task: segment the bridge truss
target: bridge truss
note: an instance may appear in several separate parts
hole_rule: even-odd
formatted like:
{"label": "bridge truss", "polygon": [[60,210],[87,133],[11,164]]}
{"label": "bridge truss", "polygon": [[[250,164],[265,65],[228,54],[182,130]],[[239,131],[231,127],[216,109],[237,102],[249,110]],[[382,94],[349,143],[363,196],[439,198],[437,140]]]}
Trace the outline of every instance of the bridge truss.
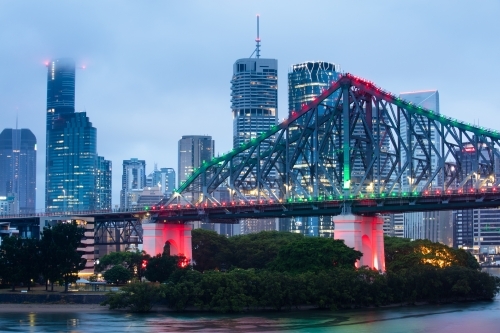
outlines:
{"label": "bridge truss", "polygon": [[496,191],[499,159],[500,133],[496,131],[462,122],[403,100],[365,80],[349,74],[344,74],[311,103],[303,106],[301,110],[292,111],[289,118],[248,142],[224,155],[205,162],[175,192],[169,201],[163,201],[160,205],[205,203],[221,205],[221,192],[228,192],[230,201],[248,204],[254,201],[289,202],[324,199],[381,198],[395,196],[415,196],[426,193],[453,193],[458,194],[462,191]]}

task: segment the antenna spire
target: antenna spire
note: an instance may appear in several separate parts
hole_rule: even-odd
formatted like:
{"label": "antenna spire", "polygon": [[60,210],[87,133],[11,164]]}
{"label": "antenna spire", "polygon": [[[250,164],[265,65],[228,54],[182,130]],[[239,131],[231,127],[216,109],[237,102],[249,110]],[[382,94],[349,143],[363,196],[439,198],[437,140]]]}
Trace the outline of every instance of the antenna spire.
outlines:
{"label": "antenna spire", "polygon": [[257,15],[257,36],[255,40],[256,42],[256,58],[260,58],[260,40],[261,42],[259,35],[259,15]]}

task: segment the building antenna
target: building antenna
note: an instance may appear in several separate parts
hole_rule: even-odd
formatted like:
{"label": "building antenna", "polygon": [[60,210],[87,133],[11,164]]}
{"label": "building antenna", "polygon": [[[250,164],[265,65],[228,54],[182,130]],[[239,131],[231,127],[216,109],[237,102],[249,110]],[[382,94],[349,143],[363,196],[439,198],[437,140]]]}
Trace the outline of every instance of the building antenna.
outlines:
{"label": "building antenna", "polygon": [[255,39],[256,43],[256,58],[260,58],[260,42],[261,40],[259,36],[259,15],[257,15],[257,38]]}
{"label": "building antenna", "polygon": [[18,108],[16,108],[16,131],[18,128]]}
{"label": "building antenna", "polygon": [[260,44],[261,40],[259,34],[259,16],[261,16],[257,14],[257,36],[255,40],[256,42],[256,47],[252,54],[251,54],[249,58],[252,58],[253,55],[256,54],[256,58],[260,58]]}

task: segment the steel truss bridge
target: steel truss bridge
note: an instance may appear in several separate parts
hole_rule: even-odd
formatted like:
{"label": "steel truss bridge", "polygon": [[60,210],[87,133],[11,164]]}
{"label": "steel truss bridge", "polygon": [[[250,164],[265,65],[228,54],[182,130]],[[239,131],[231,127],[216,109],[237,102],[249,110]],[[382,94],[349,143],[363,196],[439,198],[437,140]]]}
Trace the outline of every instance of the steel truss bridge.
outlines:
{"label": "steel truss bridge", "polygon": [[[139,221],[146,219],[152,222],[177,223],[200,220],[208,222],[235,223],[244,218],[288,217],[348,214],[371,215],[383,213],[489,208],[500,207],[500,189],[498,179],[500,175],[500,135],[498,131],[472,125],[418,106],[380,88],[368,81],[350,74],[344,74],[311,103],[291,112],[289,118],[248,142],[224,155],[205,162],[174,192],[171,198],[151,207],[142,207],[134,211],[68,213],[72,215],[95,217],[96,244],[109,244],[142,242],[142,232]],[[12,217],[0,218],[0,222],[12,220]]]}
{"label": "steel truss bridge", "polygon": [[325,215],[335,215],[344,212],[363,214],[498,207],[500,197],[497,177],[500,176],[500,132],[462,122],[403,100],[368,81],[350,74],[344,74],[311,103],[291,112],[289,118],[248,142],[222,156],[206,161],[175,191],[171,199],[151,208],[157,211],[154,215],[157,220],[167,222],[197,220],[207,220],[215,222],[230,222],[242,218]]}

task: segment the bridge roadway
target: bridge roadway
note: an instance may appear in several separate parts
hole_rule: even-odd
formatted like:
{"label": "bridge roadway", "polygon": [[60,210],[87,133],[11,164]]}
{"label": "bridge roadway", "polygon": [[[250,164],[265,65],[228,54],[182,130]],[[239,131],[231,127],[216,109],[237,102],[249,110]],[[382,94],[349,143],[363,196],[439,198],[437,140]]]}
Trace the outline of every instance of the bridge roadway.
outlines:
{"label": "bridge roadway", "polygon": [[470,190],[463,193],[463,190],[448,190],[444,192],[440,190],[397,194],[350,196],[346,198],[342,196],[323,198],[295,199],[289,199],[285,201],[257,200],[246,203],[242,202],[201,203],[196,205],[188,204],[184,205],[176,204],[171,204],[167,206],[153,206],[150,211],[153,220],[166,223],[200,220],[209,222],[224,223],[237,223],[238,219],[252,218],[289,217],[331,215],[339,215],[344,212],[356,215],[374,215],[378,213],[397,213],[412,212],[492,208],[500,207],[500,191],[495,188],[490,189]]}
{"label": "bridge roadway", "polygon": [[372,195],[326,197],[290,199],[285,201],[257,200],[247,202],[239,201],[216,203],[180,204],[171,204],[167,206],[154,206],[122,211],[85,211],[62,213],[47,213],[0,216],[0,222],[19,220],[33,220],[43,217],[61,218],[67,216],[94,217],[96,222],[149,218],[151,221],[167,223],[182,223],[190,221],[201,221],[217,223],[237,223],[239,219],[254,218],[275,218],[317,216],[331,216],[340,215],[344,212],[356,215],[373,215],[377,214],[431,211],[456,210],[500,207],[500,189],[494,188],[475,190],[448,190],[444,192],[440,190],[417,192]]}

